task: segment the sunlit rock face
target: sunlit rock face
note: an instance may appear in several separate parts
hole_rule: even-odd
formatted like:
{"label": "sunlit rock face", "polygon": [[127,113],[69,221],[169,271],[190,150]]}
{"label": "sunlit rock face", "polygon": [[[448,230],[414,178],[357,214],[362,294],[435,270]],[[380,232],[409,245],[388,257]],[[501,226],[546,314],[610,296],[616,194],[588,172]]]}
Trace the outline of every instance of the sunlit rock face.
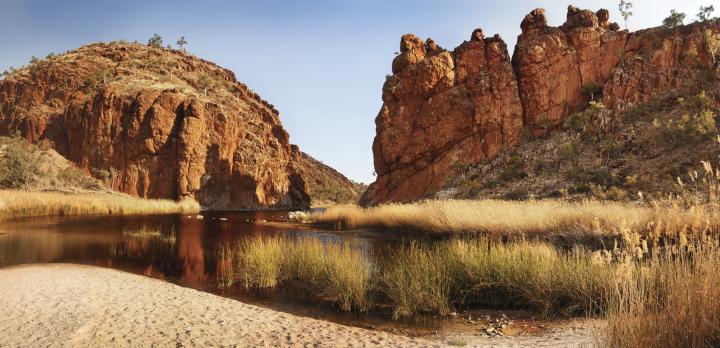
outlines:
{"label": "sunlit rock face", "polygon": [[673,29],[657,28],[631,33],[610,22],[608,10],[591,11],[569,6],[565,23],[559,27],[548,27],[544,9],[533,10],[521,22],[522,34],[518,37],[513,56],[509,57],[505,44],[498,35],[486,39],[480,29],[474,30],[470,39],[451,51],[443,49],[430,39],[425,41],[409,33],[401,38],[400,53],[392,62],[392,72],[383,87],[383,105],[376,119],[376,134],[373,146],[374,163],[377,178],[360,201],[365,205],[416,200],[431,196],[442,187],[456,162],[473,163],[493,158],[522,141],[545,133],[559,126],[567,116],[587,106],[590,91],[610,109],[621,112],[628,104],[646,101],[696,78],[699,72],[714,65],[703,38],[706,31],[720,32],[720,23],[713,21],[698,23]]}
{"label": "sunlit rock face", "polygon": [[[292,146],[275,108],[237,80],[232,72],[206,61],[180,51],[126,43],[98,43],[34,63],[11,74],[0,82],[0,135],[19,133],[31,142],[51,141],[58,152],[115,190],[139,197],[180,199],[188,197],[196,199],[205,207],[254,209],[273,208],[300,208],[308,206],[311,199],[305,187],[305,181],[314,177],[313,170],[303,170],[306,160],[296,146]],[[348,180],[337,175],[338,180]]]}

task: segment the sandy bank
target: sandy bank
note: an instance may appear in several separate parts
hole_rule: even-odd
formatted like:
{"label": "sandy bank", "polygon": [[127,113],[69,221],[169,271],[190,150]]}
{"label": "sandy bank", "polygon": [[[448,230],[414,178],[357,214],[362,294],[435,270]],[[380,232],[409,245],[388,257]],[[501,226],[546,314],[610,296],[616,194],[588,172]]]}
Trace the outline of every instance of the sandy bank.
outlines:
{"label": "sandy bank", "polygon": [[81,347],[96,346],[308,346],[335,347],[351,346],[360,347],[375,346],[392,347],[434,346],[438,344],[382,332],[344,326],[328,322],[282,313],[145,277],[103,268],[62,264],[44,264],[0,269],[0,333],[0,347],[53,346]]}

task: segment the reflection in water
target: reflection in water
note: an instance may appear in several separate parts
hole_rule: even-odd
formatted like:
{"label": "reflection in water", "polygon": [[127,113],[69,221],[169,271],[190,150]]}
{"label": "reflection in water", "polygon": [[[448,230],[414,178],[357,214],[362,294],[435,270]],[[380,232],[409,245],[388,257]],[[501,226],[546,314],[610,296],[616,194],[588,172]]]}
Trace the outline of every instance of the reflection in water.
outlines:
{"label": "reflection in water", "polygon": [[196,287],[207,282],[208,277],[205,271],[205,267],[204,252],[202,240],[204,231],[201,229],[196,233],[190,233],[191,228],[183,228],[185,222],[189,223],[188,219],[180,219],[178,222],[180,236],[178,246],[178,256],[182,261],[182,275],[181,279],[187,283]]}
{"label": "reflection in water", "polygon": [[370,254],[379,255],[383,252],[372,252],[386,248],[391,241],[381,234],[365,235],[351,233],[337,234],[332,232],[297,230],[274,224],[252,223],[256,221],[280,222],[286,220],[287,212],[203,212],[204,219],[199,219],[194,215],[171,215],[136,217],[74,217],[33,219],[26,221],[0,224],[0,267],[31,263],[46,263],[50,262],[86,264],[113,268],[162,279],[186,286],[227,296],[238,297],[244,301],[302,315],[317,317],[352,325],[366,325],[374,321],[374,325],[384,325],[384,317],[371,317],[366,313],[356,317],[351,314],[339,314],[335,309],[321,308],[302,298],[308,295],[300,289],[278,289],[271,294],[249,294],[245,292],[230,291],[218,288],[217,269],[221,266],[216,255],[220,245],[232,244],[244,238],[257,238],[262,236],[283,235],[293,238],[304,237],[317,238],[326,242],[339,241],[349,241],[354,248],[359,248]]}
{"label": "reflection in water", "polygon": [[[231,244],[240,239],[282,234],[293,237],[300,235],[329,240],[341,240],[337,234],[321,232],[299,231],[270,224],[259,224],[252,221],[285,221],[287,212],[205,212],[202,220],[193,215],[170,215],[138,217],[74,217],[33,219],[28,221],[0,224],[0,267],[29,263],[63,262],[87,264],[115,268],[169,280],[198,289],[209,290],[216,288],[217,250],[220,244]],[[362,248],[372,248],[373,244],[384,242],[358,238]]]}

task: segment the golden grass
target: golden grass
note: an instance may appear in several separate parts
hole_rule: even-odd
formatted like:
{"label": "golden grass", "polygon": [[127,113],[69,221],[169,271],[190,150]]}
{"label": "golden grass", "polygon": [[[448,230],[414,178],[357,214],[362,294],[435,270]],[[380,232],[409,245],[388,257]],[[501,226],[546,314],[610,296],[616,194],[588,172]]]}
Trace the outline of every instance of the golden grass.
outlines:
{"label": "golden grass", "polygon": [[393,230],[416,231],[439,234],[484,234],[494,236],[537,237],[547,240],[572,243],[621,236],[625,230],[655,237],[675,237],[681,232],[690,235],[700,235],[711,230],[718,231],[720,226],[719,214],[701,206],[688,209],[670,205],[659,205],[649,206],[638,204],[596,201],[571,202],[556,200],[527,201],[475,200],[430,200],[411,204],[390,204],[367,208],[352,206],[331,207],[324,211],[312,213],[312,218],[317,224],[331,225],[339,229],[366,228],[383,228]]}
{"label": "golden grass", "polygon": [[342,310],[347,311],[354,309],[362,311],[367,310],[370,306],[369,294],[375,275],[374,265],[362,252],[345,243],[325,243],[316,239],[291,239],[279,237],[245,239],[232,246],[223,244],[218,251],[218,278],[221,286],[229,286],[238,281],[246,288],[273,288],[285,281],[291,280],[305,283],[324,296],[337,303]]}
{"label": "golden grass", "polygon": [[688,252],[679,247],[672,251],[652,258],[627,269],[624,281],[617,282],[617,294],[610,305],[604,345],[615,347],[716,347],[720,345],[720,250],[716,241],[690,248],[695,250]]}
{"label": "golden grass", "polygon": [[324,243],[317,239],[262,238],[221,248],[218,257],[225,276],[234,279],[253,278],[243,283],[247,287],[278,286],[289,280],[305,282],[316,291],[333,299],[342,310],[366,310],[390,307],[394,318],[426,313],[444,315],[459,307],[476,306],[529,309],[545,314],[600,316],[609,319],[602,342],[609,346],[630,347],[649,346],[686,347],[717,346],[720,342],[720,243],[716,237],[696,238],[681,238],[657,244],[650,238],[627,232],[613,248],[593,251],[580,247],[565,250],[546,242],[521,239],[507,242],[485,237],[458,238],[424,243],[416,242],[393,248],[386,257],[377,258],[348,243]]}
{"label": "golden grass", "polygon": [[448,314],[454,306],[480,305],[498,308],[519,308],[535,310],[545,314],[592,315],[604,312],[617,266],[600,264],[593,261],[592,253],[582,249],[563,252],[544,242],[519,241],[507,243],[494,242],[484,238],[453,239],[426,246],[415,244],[400,248],[391,254],[391,262],[383,267],[381,290],[393,302],[393,317],[412,316],[419,312]]}
{"label": "golden grass", "polygon": [[70,194],[46,192],[32,192],[0,190],[0,221],[14,219],[32,217],[83,215],[128,215],[188,212],[197,212],[200,208],[197,202],[189,200],[178,202],[167,200],[155,200],[135,198],[123,194],[95,193]]}

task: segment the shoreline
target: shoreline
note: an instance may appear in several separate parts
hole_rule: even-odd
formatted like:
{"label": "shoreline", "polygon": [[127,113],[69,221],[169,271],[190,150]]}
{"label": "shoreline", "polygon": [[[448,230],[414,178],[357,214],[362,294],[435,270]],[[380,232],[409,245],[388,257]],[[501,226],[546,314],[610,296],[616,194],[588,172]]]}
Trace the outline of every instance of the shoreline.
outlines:
{"label": "shoreline", "polygon": [[399,347],[444,346],[440,343],[390,334],[385,332],[345,326],[325,321],[283,313],[180,286],[164,281],[111,269],[73,264],[33,264],[0,269],[0,304],[4,314],[0,320],[0,331],[14,333],[0,337],[0,346],[166,346],[170,345],[193,346],[295,346],[299,345],[364,347],[371,346]]}
{"label": "shoreline", "polygon": [[467,347],[568,346],[594,346],[593,333],[598,324],[594,321],[572,321],[564,328],[541,335],[486,337],[481,335],[440,333],[436,337],[418,338],[399,335],[384,331],[343,325],[323,320],[295,315],[180,286],[166,281],[102,267],[72,264],[25,264],[0,269],[0,305],[4,310],[0,323],[0,331],[15,333],[0,337],[0,346],[169,346],[236,346],[399,347],[443,347],[454,342],[463,342]]}

